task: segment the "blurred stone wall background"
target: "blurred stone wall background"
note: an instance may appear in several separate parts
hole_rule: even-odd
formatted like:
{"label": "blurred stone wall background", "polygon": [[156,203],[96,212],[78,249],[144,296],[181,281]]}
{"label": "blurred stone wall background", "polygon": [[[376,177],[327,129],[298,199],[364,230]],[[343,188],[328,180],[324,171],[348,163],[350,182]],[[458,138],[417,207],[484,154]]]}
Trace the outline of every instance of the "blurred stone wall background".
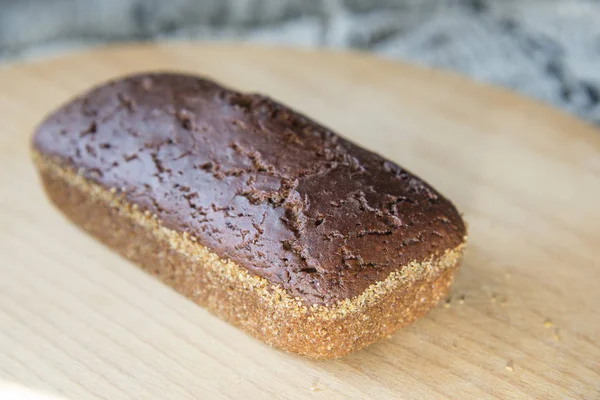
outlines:
{"label": "blurred stone wall background", "polygon": [[382,56],[456,71],[479,80],[501,85],[562,108],[600,125],[600,0],[196,0],[0,0],[0,60],[5,63],[17,59],[54,55],[66,51],[118,41],[137,40],[205,39],[213,40],[234,39],[301,46],[366,49]]}

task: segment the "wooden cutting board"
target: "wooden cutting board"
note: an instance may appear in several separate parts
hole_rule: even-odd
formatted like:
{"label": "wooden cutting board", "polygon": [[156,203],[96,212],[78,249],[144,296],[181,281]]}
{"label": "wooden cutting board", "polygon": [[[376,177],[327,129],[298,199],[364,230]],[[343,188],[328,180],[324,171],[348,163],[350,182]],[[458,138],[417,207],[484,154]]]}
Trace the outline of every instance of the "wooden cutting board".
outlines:
{"label": "wooden cutting board", "polygon": [[[559,112],[502,90],[473,84],[460,77],[352,53],[315,52],[234,45],[180,45],[115,47],[29,64],[17,64],[0,69],[0,380],[64,398],[139,399],[288,398],[534,398],[600,398],[600,131]],[[28,154],[28,143],[35,124],[48,112],[89,86],[136,70],[182,70],[207,75],[235,88],[264,92],[298,109],[362,145],[384,155],[422,176],[456,203],[470,225],[470,240],[464,263],[447,300],[421,320],[380,343],[335,362],[315,362],[274,350],[214,317],[103,247],[66,221],[45,199]]]}

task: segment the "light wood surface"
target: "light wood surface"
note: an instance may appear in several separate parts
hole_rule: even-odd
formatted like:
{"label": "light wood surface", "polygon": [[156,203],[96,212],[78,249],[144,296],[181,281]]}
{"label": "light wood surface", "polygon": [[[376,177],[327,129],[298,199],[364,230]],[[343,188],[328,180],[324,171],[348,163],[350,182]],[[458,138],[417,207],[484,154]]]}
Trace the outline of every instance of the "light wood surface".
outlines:
{"label": "light wood surface", "polygon": [[[463,78],[355,54],[260,48],[237,45],[178,44],[159,47],[135,45],[105,49],[34,63],[0,68],[0,380],[66,398],[132,399],[297,398],[331,399],[336,398],[600,398],[600,132],[562,113],[503,91],[473,84]],[[315,362],[273,350],[216,318],[112,253],[66,221],[45,198],[29,157],[28,144],[33,127],[44,114],[91,85],[133,71],[158,69],[189,71],[207,75],[235,88],[264,92],[304,112],[360,144],[378,152],[422,176],[456,203],[470,225],[470,243],[449,299],[418,322],[370,348],[333,362]]]}

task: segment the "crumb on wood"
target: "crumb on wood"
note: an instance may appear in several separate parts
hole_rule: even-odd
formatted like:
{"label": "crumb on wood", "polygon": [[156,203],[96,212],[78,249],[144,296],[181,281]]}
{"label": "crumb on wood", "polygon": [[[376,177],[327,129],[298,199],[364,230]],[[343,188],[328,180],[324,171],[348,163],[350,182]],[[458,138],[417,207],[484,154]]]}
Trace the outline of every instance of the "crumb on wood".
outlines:
{"label": "crumb on wood", "polygon": [[465,303],[465,299],[466,297],[464,294],[460,296],[458,300],[459,305],[460,304],[464,304]]}
{"label": "crumb on wood", "polygon": [[311,387],[311,391],[316,392],[321,390],[321,388],[319,386],[319,381],[317,380],[315,380],[312,385]]}
{"label": "crumb on wood", "polygon": [[444,303],[444,308],[449,308],[451,304],[451,297],[450,297],[446,298],[446,299]]}
{"label": "crumb on wood", "polygon": [[514,370],[514,364],[512,360],[509,360],[506,364],[505,369],[508,371],[513,372]]}
{"label": "crumb on wood", "polygon": [[546,318],[543,323],[545,328],[551,328],[553,325],[552,321],[548,318]]}

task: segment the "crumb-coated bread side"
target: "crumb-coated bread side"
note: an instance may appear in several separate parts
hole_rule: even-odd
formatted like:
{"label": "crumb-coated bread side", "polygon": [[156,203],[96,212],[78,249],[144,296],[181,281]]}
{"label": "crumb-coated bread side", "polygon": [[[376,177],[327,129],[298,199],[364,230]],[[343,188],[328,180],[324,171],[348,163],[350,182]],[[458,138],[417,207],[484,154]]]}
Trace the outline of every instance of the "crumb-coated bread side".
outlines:
{"label": "crumb-coated bread side", "polygon": [[[131,76],[94,88],[53,113],[39,127],[33,138],[34,156],[50,198],[72,219],[107,244],[193,299],[195,291],[204,291],[198,303],[271,344],[295,352],[319,358],[339,356],[359,348],[426,312],[445,292],[460,258],[467,230],[455,206],[430,186],[399,166],[345,140],[328,129],[264,96],[234,92],[205,79],[187,75],[159,73]],[[266,325],[285,318],[285,307],[270,317],[266,297],[274,291],[306,312],[294,322],[290,313],[288,329],[306,329],[300,325],[313,312],[337,309],[373,291],[372,308],[343,312],[374,319],[371,323],[356,321],[356,331],[336,344],[337,327],[329,323],[321,326],[324,343],[286,343],[299,338],[271,338],[259,321],[243,321],[260,315]],[[213,274],[202,277],[209,269],[222,272],[225,264],[268,288],[263,295],[242,292],[248,288],[234,285],[226,296]],[[144,236],[149,248],[140,243],[116,243],[104,226],[118,234]],[[401,315],[399,307],[415,309],[411,316]],[[161,260],[150,253],[158,248],[165,250]],[[245,318],[236,307],[252,308]],[[184,273],[180,264],[196,264]],[[393,276],[401,283],[385,286]],[[217,297],[230,305],[212,304]],[[341,325],[344,316],[334,317]],[[123,236],[122,241],[137,241]],[[425,302],[414,296],[428,297]]]}

